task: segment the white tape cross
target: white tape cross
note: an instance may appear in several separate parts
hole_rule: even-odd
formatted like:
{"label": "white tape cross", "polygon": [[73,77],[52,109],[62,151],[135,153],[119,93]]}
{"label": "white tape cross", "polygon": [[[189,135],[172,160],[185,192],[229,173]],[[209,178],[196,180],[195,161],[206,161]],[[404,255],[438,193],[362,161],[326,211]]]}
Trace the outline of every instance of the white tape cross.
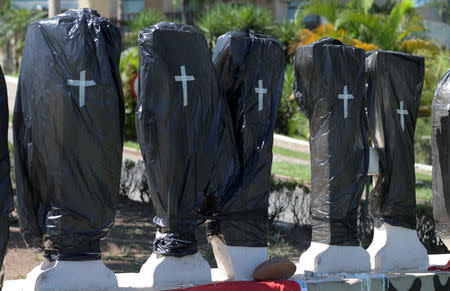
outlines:
{"label": "white tape cross", "polygon": [[68,85],[73,86],[79,86],[79,106],[80,108],[84,106],[85,104],[85,91],[86,87],[93,86],[97,85],[96,84],[93,80],[86,81],[86,71],[84,70],[80,72],[80,79],[78,80],[68,80]]}
{"label": "white tape cross", "polygon": [[255,92],[258,93],[259,101],[258,107],[258,111],[262,111],[263,109],[263,100],[264,94],[268,93],[266,88],[263,88],[263,80],[258,80],[258,86],[259,87],[255,88]]}
{"label": "white tape cross", "polygon": [[188,104],[188,98],[187,85],[187,81],[193,81],[195,80],[194,76],[187,76],[185,66],[180,66],[181,74],[180,76],[175,76],[175,81],[179,81],[182,82],[183,94],[183,105],[185,108]]}
{"label": "white tape cross", "polygon": [[338,94],[338,99],[340,99],[344,101],[344,119],[348,118],[348,100],[353,99],[354,99],[354,96],[352,94],[348,94],[348,92],[347,85],[345,85],[343,90],[343,94]]}

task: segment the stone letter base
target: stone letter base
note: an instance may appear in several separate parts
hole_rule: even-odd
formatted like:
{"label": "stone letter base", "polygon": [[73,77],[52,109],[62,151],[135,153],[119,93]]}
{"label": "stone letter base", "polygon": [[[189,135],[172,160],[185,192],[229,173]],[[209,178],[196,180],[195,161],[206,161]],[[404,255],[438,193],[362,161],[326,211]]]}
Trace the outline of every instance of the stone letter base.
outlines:
{"label": "stone letter base", "polygon": [[[372,243],[367,250],[371,258],[371,266],[373,270],[382,272],[391,270],[406,269],[425,269],[429,263],[426,249],[419,240],[416,230],[394,226],[384,223],[381,226],[374,229],[374,235]],[[447,264],[445,262],[441,264]]]}
{"label": "stone letter base", "polygon": [[368,253],[360,246],[343,246],[329,245],[321,243],[312,242],[307,251],[302,254],[299,260],[299,264],[297,266],[297,270],[302,271],[311,271],[315,273],[357,272],[365,272],[370,270],[370,258]]}
{"label": "stone letter base", "polygon": [[[104,265],[103,260],[87,261],[57,261],[51,262],[44,260],[41,265],[33,269],[27,276],[24,287],[21,291],[106,291],[118,288],[118,282],[114,273]],[[20,289],[12,289],[17,291]]]}
{"label": "stone letter base", "polygon": [[195,254],[182,257],[175,257],[152,254],[140,270],[140,278],[141,286],[171,286],[183,284],[195,284],[195,285],[211,283],[211,274],[210,267],[206,260],[197,252]]}

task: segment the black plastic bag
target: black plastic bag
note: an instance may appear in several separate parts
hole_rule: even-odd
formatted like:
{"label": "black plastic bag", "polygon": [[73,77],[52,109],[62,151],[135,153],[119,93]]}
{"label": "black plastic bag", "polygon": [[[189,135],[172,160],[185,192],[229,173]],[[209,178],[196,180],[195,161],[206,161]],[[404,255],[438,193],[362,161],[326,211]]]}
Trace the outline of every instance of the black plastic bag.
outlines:
{"label": "black plastic bag", "polygon": [[450,239],[450,119],[450,69],[439,82],[432,105],[432,122],[431,145],[432,152],[433,178],[432,188],[433,192],[433,207],[434,217],[436,221],[436,230],[439,237],[446,239]]}
{"label": "black plastic bag", "polygon": [[8,222],[9,214],[13,209],[13,196],[10,177],[10,159],[8,145],[8,134],[9,112],[8,106],[7,89],[2,69],[0,66],[0,269],[0,290],[2,290],[4,273],[3,261],[6,251],[9,238],[9,224]]}
{"label": "black plastic bag", "polygon": [[195,253],[197,248],[194,232],[195,227],[206,217],[214,214],[218,197],[222,196],[237,170],[238,164],[230,117],[203,33],[193,26],[163,22],[142,30],[138,37],[140,62],[139,75],[139,90],[140,94],[137,106],[136,119],[137,133],[147,172],[151,197],[156,214],[154,221],[160,233],[154,241],[154,252],[168,256],[183,256]]}
{"label": "black plastic bag", "polygon": [[213,57],[213,61],[222,84],[225,95],[230,109],[241,171],[235,190],[224,193],[218,210],[219,224],[220,229],[214,230],[222,233],[227,244],[232,246],[267,247],[267,227],[269,188],[272,160],[273,133],[283,87],[284,71],[284,57],[282,48],[279,42],[269,36],[252,34],[233,31],[221,36],[217,42]]}
{"label": "black plastic bag", "polygon": [[364,97],[365,81],[364,77],[365,57],[364,50],[345,45],[337,40],[328,38],[324,38],[309,45],[297,48],[294,63],[295,68],[294,96],[302,112],[309,120],[310,136],[312,201],[311,202],[312,232],[312,241],[327,244],[353,246],[359,245],[357,234],[357,207],[367,179],[368,161],[368,151],[367,128],[364,107]]}
{"label": "black plastic bag", "polygon": [[67,12],[51,18],[29,24],[22,61],[13,120],[15,168],[21,232],[28,246],[41,246],[44,239],[47,257],[53,259],[55,254],[59,260],[73,260],[96,259],[100,257],[100,239],[105,238],[113,224],[118,201],[123,141],[124,104],[119,71],[119,63],[121,48],[121,34],[119,28],[100,16],[97,12],[89,9],[81,9]]}
{"label": "black plastic bag", "polygon": [[374,145],[378,152],[380,159],[380,173],[371,195],[371,204],[378,226],[382,221],[395,226],[415,229],[416,225],[415,165],[414,152],[414,133],[419,109],[424,76],[424,61],[422,57],[397,52],[383,51],[367,52],[366,65],[369,103],[368,107],[369,121],[371,134]]}

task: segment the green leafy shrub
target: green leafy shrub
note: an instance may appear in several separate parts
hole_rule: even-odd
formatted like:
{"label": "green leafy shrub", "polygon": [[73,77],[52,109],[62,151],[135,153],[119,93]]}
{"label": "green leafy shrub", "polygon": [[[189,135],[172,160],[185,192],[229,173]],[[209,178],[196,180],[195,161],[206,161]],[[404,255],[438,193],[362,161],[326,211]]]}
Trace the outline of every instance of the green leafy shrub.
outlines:
{"label": "green leafy shrub", "polygon": [[131,47],[122,52],[121,57],[119,69],[120,71],[122,82],[122,87],[124,95],[125,110],[125,114],[124,137],[125,141],[136,141],[137,139],[135,124],[135,110],[137,102],[136,101],[132,94],[131,84],[133,77],[137,74],[139,66],[139,62],[138,47]]}
{"label": "green leafy shrub", "polygon": [[229,31],[247,31],[251,33],[267,34],[271,34],[274,29],[272,25],[272,16],[270,10],[250,4],[240,5],[233,3],[219,3],[212,8],[206,11],[195,24],[204,32],[211,50],[212,52],[219,36]]}
{"label": "green leafy shrub", "polygon": [[292,118],[297,111],[297,106],[293,97],[292,92],[293,94],[294,69],[292,64],[288,64],[285,69],[284,78],[283,90],[275,126],[275,132],[287,135],[289,134],[289,124]]}
{"label": "green leafy shrub", "polygon": [[165,17],[156,11],[151,9],[146,9],[135,15],[131,20],[126,26],[128,31],[123,34],[123,43],[125,48],[129,48],[137,45],[137,39],[139,32],[143,29],[158,23],[159,22],[166,20]]}
{"label": "green leafy shrub", "polygon": [[420,163],[431,164],[431,142],[430,138],[431,134],[431,117],[422,117],[417,120],[415,135],[414,143],[415,149],[415,161]]}
{"label": "green leafy shrub", "polygon": [[285,62],[288,63],[292,63],[293,53],[290,53],[289,47],[292,41],[295,37],[297,33],[301,26],[300,25],[296,25],[296,23],[289,20],[285,20],[281,23],[276,25],[275,34],[276,37],[280,42],[282,46],[284,52],[285,58]]}

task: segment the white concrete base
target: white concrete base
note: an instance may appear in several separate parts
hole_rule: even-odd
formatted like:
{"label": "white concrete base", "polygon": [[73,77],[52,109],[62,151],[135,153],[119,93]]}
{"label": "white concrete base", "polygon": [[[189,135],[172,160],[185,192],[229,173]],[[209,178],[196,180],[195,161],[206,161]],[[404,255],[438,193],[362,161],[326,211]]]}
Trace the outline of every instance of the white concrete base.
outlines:
{"label": "white concrete base", "polygon": [[226,245],[222,240],[217,237],[212,237],[210,240],[212,245],[214,254],[219,270],[221,270],[226,280],[235,280],[239,281],[244,280],[253,280],[253,272],[257,266],[267,260],[267,247],[252,247],[230,246]]}
{"label": "white concrete base", "polygon": [[40,266],[36,267],[28,274],[25,282],[23,291],[77,291],[81,290],[100,291],[107,291],[118,287],[118,282],[114,273],[106,267],[102,260],[86,261],[55,261],[51,262],[45,259]]}
{"label": "white concrete base", "polygon": [[[322,274],[316,273],[311,276],[310,274],[304,275],[298,272],[290,279],[304,281],[310,291],[334,291],[341,290],[350,291],[373,290],[387,290],[389,286],[388,284],[392,284],[397,290],[409,290],[412,285],[414,280],[418,278],[422,281],[422,290],[435,290],[434,285],[434,279],[437,275],[441,284],[445,285],[450,276],[450,272],[430,272],[423,270],[412,270],[399,272],[395,270],[391,270],[387,273],[365,273],[353,274],[349,273],[333,274]],[[118,287],[109,289],[109,291],[155,291],[184,288],[194,286],[191,284],[186,284],[174,286],[167,286],[141,287],[141,276],[137,273],[123,273],[116,274],[119,285]],[[26,280],[6,280],[2,291],[23,291],[25,286]],[[429,260],[431,265],[443,265],[450,260],[450,254],[442,254],[440,255],[430,255]],[[211,269],[212,278],[214,282],[224,281],[225,279],[222,274],[218,269]]]}
{"label": "white concrete base", "polygon": [[371,258],[371,266],[373,270],[380,271],[384,271],[404,269],[419,269],[426,268],[429,263],[427,252],[425,248],[420,241],[415,230],[390,225],[384,222],[381,226],[374,229],[374,235],[372,243],[367,250]]}
{"label": "white concrete base", "polygon": [[164,256],[153,253],[140,269],[140,284],[142,287],[161,286],[170,286],[184,284],[207,284],[211,282],[211,274],[210,267],[206,260],[197,252],[195,254],[182,257]]}
{"label": "white concrete base", "polygon": [[301,255],[297,268],[300,272],[309,271],[316,273],[359,272],[366,272],[370,270],[370,256],[361,246],[342,246],[323,244],[324,243],[311,242],[311,245],[306,252]]}

